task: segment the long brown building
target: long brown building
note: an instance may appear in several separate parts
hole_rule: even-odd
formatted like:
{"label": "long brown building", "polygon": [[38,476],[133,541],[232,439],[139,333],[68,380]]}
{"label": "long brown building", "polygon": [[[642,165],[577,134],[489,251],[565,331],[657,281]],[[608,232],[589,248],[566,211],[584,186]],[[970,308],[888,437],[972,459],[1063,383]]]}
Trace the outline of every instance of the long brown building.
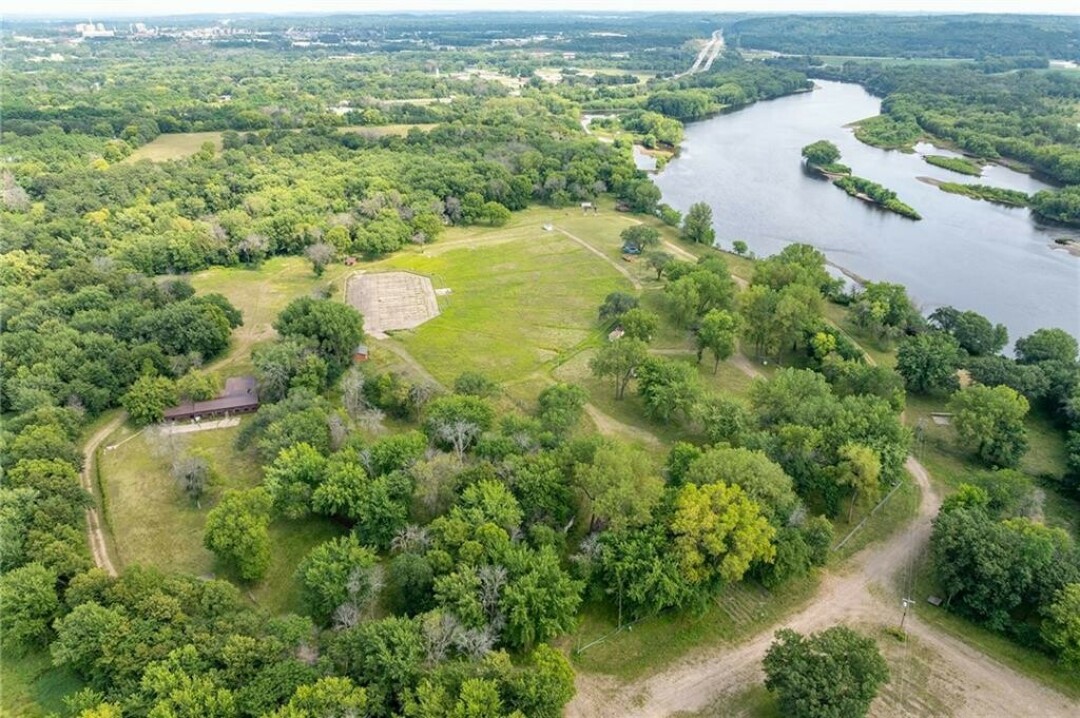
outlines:
{"label": "long brown building", "polygon": [[165,410],[163,414],[165,421],[181,421],[211,417],[254,412],[259,408],[259,402],[256,383],[253,376],[229,378],[226,382],[223,394],[208,401],[190,401]]}

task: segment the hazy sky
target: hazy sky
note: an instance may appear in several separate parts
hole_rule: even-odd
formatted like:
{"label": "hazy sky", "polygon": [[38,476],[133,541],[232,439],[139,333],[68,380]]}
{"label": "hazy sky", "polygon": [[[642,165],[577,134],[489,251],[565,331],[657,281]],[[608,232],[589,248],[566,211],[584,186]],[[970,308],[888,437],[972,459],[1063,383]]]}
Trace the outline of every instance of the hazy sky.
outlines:
{"label": "hazy sky", "polygon": [[447,10],[555,10],[623,12],[630,11],[758,11],[805,12],[840,11],[875,12],[908,11],[1007,13],[1047,13],[1080,14],[1080,1],[1076,0],[517,0],[513,2],[484,0],[164,0],[40,0],[34,3],[7,8],[10,15],[34,14],[71,17],[131,15],[145,16],[202,13],[250,12],[273,13],[298,12],[369,12]]}

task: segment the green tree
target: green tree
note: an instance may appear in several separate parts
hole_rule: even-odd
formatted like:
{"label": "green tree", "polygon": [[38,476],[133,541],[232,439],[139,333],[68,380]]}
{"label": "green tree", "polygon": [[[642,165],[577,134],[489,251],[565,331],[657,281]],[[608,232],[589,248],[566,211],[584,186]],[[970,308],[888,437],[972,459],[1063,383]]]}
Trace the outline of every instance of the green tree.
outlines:
{"label": "green tree", "polygon": [[681,233],[682,238],[688,241],[711,246],[715,240],[715,231],[712,226],[713,218],[711,206],[704,202],[693,203],[684,218]]}
{"label": "green tree", "polygon": [[659,318],[655,313],[639,307],[635,307],[622,315],[619,320],[619,324],[623,330],[623,338],[636,339],[649,343],[659,327]]}
{"label": "green tree", "polygon": [[178,397],[175,383],[167,377],[144,375],[139,378],[122,397],[121,402],[133,420],[138,425],[145,425],[162,421],[164,410],[177,404]]}
{"label": "green tree", "polygon": [[612,292],[606,296],[599,309],[599,317],[601,321],[610,320],[617,320],[628,311],[637,307],[639,303],[637,298],[633,295],[622,292]]}
{"label": "green tree", "polygon": [[454,382],[453,391],[458,394],[475,396],[483,398],[487,398],[495,395],[499,389],[498,383],[486,376],[478,372],[472,371],[467,371],[458,375]]}
{"label": "green tree", "polygon": [[659,231],[654,228],[644,224],[637,224],[626,228],[620,233],[620,237],[623,241],[625,247],[632,247],[641,252],[659,246],[661,240]]}
{"label": "green tree", "polygon": [[820,167],[825,167],[839,161],[841,154],[836,145],[829,141],[825,140],[820,140],[803,147],[801,153],[808,163]]}
{"label": "green tree", "polygon": [[576,484],[590,500],[592,516],[591,525],[595,525],[597,519],[603,520],[612,531],[643,525],[651,519],[653,509],[659,502],[663,492],[663,481],[659,476],[648,454],[641,450],[621,443],[607,442],[595,451],[591,463],[579,464],[575,472]]}
{"label": "green tree", "polygon": [[274,328],[284,337],[304,337],[314,341],[318,353],[325,360],[335,376],[339,375],[350,365],[352,355],[357,345],[363,338],[363,318],[355,309],[339,302],[303,297],[293,301],[283,310],[274,323]]}
{"label": "green tree", "polygon": [[683,276],[671,282],[664,288],[672,313],[677,324],[683,327],[690,327],[697,318],[702,301],[697,282],[690,276]]}
{"label": "green tree", "polygon": [[751,499],[759,504],[763,515],[777,525],[784,525],[798,504],[798,498],[794,490],[792,479],[786,474],[780,466],[769,459],[764,452],[720,446],[706,451],[690,462],[682,478],[682,483],[691,483],[701,486],[721,482],[740,487]]}
{"label": "green tree", "polygon": [[207,514],[203,544],[224,563],[237,572],[240,578],[246,581],[257,581],[265,575],[271,560],[270,540],[268,528],[272,503],[269,493],[263,488],[244,491],[230,491],[225,494],[218,505]]}
{"label": "green tree", "polygon": [[691,584],[730,583],[739,581],[754,562],[771,563],[775,557],[774,539],[776,530],[761,513],[761,508],[739,487],[717,482],[700,486],[690,483],[680,488],[675,496],[670,526],[682,574]]}
{"label": "green tree", "polygon": [[1051,361],[1058,361],[1068,363],[1076,363],[1078,351],[1078,340],[1064,330],[1056,328],[1043,328],[1026,337],[1021,338],[1016,341],[1016,348],[1017,360],[1024,364],[1033,364]]}
{"label": "green tree", "polygon": [[714,356],[714,374],[716,374],[720,362],[725,360],[733,354],[736,348],[738,335],[741,327],[739,316],[730,312],[720,309],[714,309],[707,313],[702,319],[696,335],[698,350],[698,361],[701,361],[703,350],[708,349]]}
{"label": "green tree", "polygon": [[340,610],[342,619],[347,619],[349,613],[356,614],[375,598],[376,589],[373,579],[373,568],[377,558],[371,550],[361,545],[355,535],[346,535],[323,543],[312,549],[298,567],[297,580],[300,586],[302,599],[310,614],[321,623],[326,624]]}
{"label": "green tree", "polygon": [[468,448],[472,446],[481,435],[492,427],[495,417],[494,409],[483,399],[473,396],[451,395],[437,398],[429,403],[425,412],[424,430],[433,441],[445,448],[452,448],[460,459]]}
{"label": "green tree", "polygon": [[269,493],[275,510],[289,519],[299,519],[308,515],[311,510],[311,493],[324,481],[327,461],[324,456],[307,443],[297,443],[281,451],[270,466],[266,467],[263,485]]}
{"label": "green tree", "polygon": [[312,684],[299,685],[287,704],[274,713],[268,718],[342,718],[369,715],[370,702],[365,688],[356,686],[348,677],[327,676]]}
{"label": "green tree", "polygon": [[871,507],[880,495],[881,483],[880,484],[881,463],[877,453],[869,447],[855,443],[847,443],[839,449],[841,461],[836,467],[836,480],[839,485],[850,487],[852,493],[847,520],[850,524],[855,505],[860,504]]}
{"label": "green tree", "polygon": [[46,644],[52,620],[56,615],[60,606],[56,591],[58,575],[39,563],[31,563],[8,572],[0,578],[0,605],[4,606],[0,614],[0,629],[5,649],[15,654],[32,647]]}
{"label": "green tree", "polygon": [[963,355],[959,342],[951,335],[940,332],[929,332],[907,338],[900,345],[897,352],[897,371],[904,379],[908,390],[924,394],[954,391],[958,386],[957,372],[963,360]]}
{"label": "green tree", "polygon": [[994,325],[985,317],[973,311],[960,311],[950,306],[937,308],[929,317],[930,323],[953,336],[957,341],[962,349],[972,356],[991,356],[1001,351],[1008,342],[1007,328],[1000,324]]}
{"label": "green tree", "polygon": [[589,396],[581,387],[571,384],[559,383],[545,388],[538,396],[538,411],[541,422],[545,429],[559,436],[566,435],[579,423]]}
{"label": "green tree", "polygon": [[624,337],[605,344],[589,362],[590,369],[593,375],[599,378],[611,377],[614,381],[615,387],[615,399],[622,399],[626,388],[638,367],[649,358],[647,346],[642,340]]}
{"label": "green tree", "polygon": [[1080,670],[1080,583],[1072,583],[1060,589],[1047,609],[1042,628],[1042,637],[1058,656],[1062,664],[1073,669]]}
{"label": "green tree", "polygon": [[782,713],[793,718],[856,718],[866,715],[878,691],[889,679],[888,667],[874,640],[843,626],[836,626],[806,637],[787,628],[776,632],[776,639],[766,654],[763,665],[766,676],[765,686],[777,696]]}
{"label": "green tree", "polygon": [[954,394],[948,407],[954,415],[952,421],[961,442],[977,455],[986,465],[997,467],[1010,468],[1017,465],[1028,447],[1024,418],[1030,408],[1027,400],[1011,388],[1004,386],[989,387],[976,385],[964,389]]}
{"label": "green tree", "polygon": [[638,391],[643,400],[646,414],[652,419],[666,423],[677,417],[689,419],[702,394],[700,379],[696,368],[690,363],[658,357],[649,357],[637,367]]}
{"label": "green tree", "polygon": [[657,280],[660,280],[664,272],[667,268],[674,260],[673,255],[667,252],[659,251],[653,251],[647,253],[645,258],[651,269],[657,271]]}
{"label": "green tree", "polygon": [[544,547],[538,551],[521,552],[509,562],[512,577],[508,582],[499,601],[499,607],[507,619],[503,640],[510,646],[528,649],[539,642],[546,641],[572,630],[576,624],[583,584],[570,578],[561,568],[558,556],[550,547]]}

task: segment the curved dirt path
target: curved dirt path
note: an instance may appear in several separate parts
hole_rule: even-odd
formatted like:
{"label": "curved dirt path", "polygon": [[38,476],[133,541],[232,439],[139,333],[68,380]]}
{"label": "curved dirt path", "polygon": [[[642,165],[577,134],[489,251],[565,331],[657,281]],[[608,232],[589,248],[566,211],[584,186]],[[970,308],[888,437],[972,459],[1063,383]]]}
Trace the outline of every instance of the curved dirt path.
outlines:
{"label": "curved dirt path", "polygon": [[126,414],[122,413],[95,432],[87,441],[84,447],[84,464],[80,478],[81,486],[93,497],[93,503],[85,511],[89,547],[95,565],[115,577],[118,573],[110,556],[101,521],[94,487],[93,476],[95,471],[97,450],[103,441],[120,427],[126,418]]}
{"label": "curved dirt path", "polygon": [[629,281],[636,290],[641,291],[643,288],[641,281],[625,268],[583,239],[561,228],[556,226],[555,230],[577,243],[606,262]]}
{"label": "curved dirt path", "polygon": [[[853,563],[830,572],[825,578],[813,603],[780,623],[736,645],[705,650],[661,672],[629,684],[621,684],[610,677],[578,673],[577,694],[565,712],[570,717],[636,716],[661,718],[682,711],[699,711],[718,701],[762,682],[761,661],[779,627],[789,627],[801,632],[818,631],[841,622],[896,626],[900,613],[899,600],[915,566],[926,550],[933,518],[941,503],[924,467],[911,456],[905,466],[921,489],[921,503],[914,523],[884,543],[864,551]],[[990,715],[1060,717],[1077,715],[1077,707],[1070,699],[1009,669],[962,642],[932,629],[911,611],[906,626],[916,642],[936,655],[930,666],[935,681],[948,683],[955,693],[948,712],[956,716],[984,717]],[[880,699],[873,712],[878,715],[898,715],[897,706],[882,707]]]}
{"label": "curved dirt path", "polygon": [[626,424],[603,412],[594,405],[590,403],[585,405],[584,409],[586,413],[594,423],[600,433],[608,436],[621,437],[640,442],[652,448],[662,448],[662,443],[651,432]]}

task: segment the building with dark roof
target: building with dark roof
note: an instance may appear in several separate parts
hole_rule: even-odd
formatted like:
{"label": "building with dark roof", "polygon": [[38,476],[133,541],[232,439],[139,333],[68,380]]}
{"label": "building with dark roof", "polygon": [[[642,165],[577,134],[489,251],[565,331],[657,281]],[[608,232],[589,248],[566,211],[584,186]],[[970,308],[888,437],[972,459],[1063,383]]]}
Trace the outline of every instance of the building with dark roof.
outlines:
{"label": "building with dark roof", "polygon": [[229,378],[226,382],[224,392],[216,398],[205,401],[189,401],[165,410],[163,416],[166,421],[177,421],[196,420],[209,417],[222,416],[254,412],[258,409],[259,403],[256,383],[253,376]]}

